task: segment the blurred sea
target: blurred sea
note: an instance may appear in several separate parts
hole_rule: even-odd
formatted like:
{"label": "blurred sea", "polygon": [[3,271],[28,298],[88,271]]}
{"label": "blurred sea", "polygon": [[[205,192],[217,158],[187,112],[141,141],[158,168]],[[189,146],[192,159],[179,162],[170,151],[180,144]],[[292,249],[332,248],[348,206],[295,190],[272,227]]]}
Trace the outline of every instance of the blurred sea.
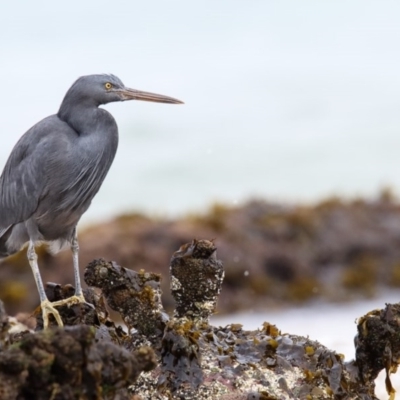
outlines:
{"label": "blurred sea", "polygon": [[104,185],[84,218],[85,222],[108,218],[121,212],[144,211],[158,215],[176,215],[202,210],[215,200],[235,204],[253,196],[282,200],[310,202],[331,195],[356,196],[372,196],[384,185],[400,188],[400,51],[400,3],[392,1],[382,3],[360,0],[342,2],[288,1],[207,1],[196,3],[180,0],[169,2],[116,1],[111,4],[105,0],[71,1],[64,4],[40,0],[35,2],[1,4],[0,40],[2,89],[0,98],[1,120],[0,168],[4,165],[10,151],[22,133],[45,116],[56,112],[65,92],[77,77],[84,74],[110,72],[119,76],[126,85],[179,98],[187,104],[179,106],[134,102],[105,106],[114,115],[120,126],[120,147],[115,161]]}

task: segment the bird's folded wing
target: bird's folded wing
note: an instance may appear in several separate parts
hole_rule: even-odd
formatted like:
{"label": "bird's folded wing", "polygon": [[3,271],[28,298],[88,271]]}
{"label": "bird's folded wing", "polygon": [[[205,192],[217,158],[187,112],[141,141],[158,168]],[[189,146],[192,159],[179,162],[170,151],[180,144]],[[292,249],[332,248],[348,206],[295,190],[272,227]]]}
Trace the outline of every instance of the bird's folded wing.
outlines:
{"label": "bird's folded wing", "polygon": [[23,221],[29,218],[35,211],[38,205],[39,199],[42,193],[44,176],[42,161],[35,150],[36,146],[28,140],[24,135],[17,144],[11,154],[6,164],[0,179],[0,232],[7,230],[9,226]]}

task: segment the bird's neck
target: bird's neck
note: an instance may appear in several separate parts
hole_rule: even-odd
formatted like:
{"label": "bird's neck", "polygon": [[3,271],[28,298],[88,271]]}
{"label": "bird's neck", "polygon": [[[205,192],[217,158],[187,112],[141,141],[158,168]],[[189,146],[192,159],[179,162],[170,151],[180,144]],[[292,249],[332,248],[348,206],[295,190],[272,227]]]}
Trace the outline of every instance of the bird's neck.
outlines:
{"label": "bird's neck", "polygon": [[83,107],[80,103],[79,107],[68,109],[68,113],[64,113],[60,110],[58,117],[68,124],[77,134],[76,138],[80,143],[76,150],[77,154],[76,157],[81,159],[82,164],[92,165],[94,163],[97,165],[102,165],[102,171],[106,174],[112,162],[118,147],[118,127],[112,115],[106,110],[98,107]]}
{"label": "bird's neck", "polygon": [[69,102],[68,107],[63,107],[63,103],[58,113],[58,117],[69,125],[81,136],[92,134],[97,131],[98,131],[99,125],[102,125],[104,130],[112,130],[117,129],[115,121],[111,114],[105,110],[91,104],[83,104],[81,103],[74,105]]}

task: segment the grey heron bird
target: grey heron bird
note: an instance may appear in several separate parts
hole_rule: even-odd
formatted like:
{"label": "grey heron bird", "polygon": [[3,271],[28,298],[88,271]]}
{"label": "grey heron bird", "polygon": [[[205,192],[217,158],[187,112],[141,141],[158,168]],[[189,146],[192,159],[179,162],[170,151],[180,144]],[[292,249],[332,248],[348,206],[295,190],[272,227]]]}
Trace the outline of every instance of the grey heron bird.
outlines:
{"label": "grey heron bird", "polygon": [[[4,258],[17,252],[28,243],[27,256],[37,285],[45,329],[49,323],[49,315],[53,315],[59,326],[64,325],[56,306],[69,305],[85,302],[80,281],[78,254],[77,224],[101,186],[113,161],[118,145],[118,130],[116,122],[110,113],[98,106],[112,102],[131,100],[140,100],[164,103],[178,104],[183,103],[174,98],[127,88],[120,79],[113,75],[100,74],[83,76],[76,80],[66,94],[57,113],[40,121],[25,133],[13,148],[0,178],[0,258]],[[35,245],[40,242],[49,242],[53,250],[57,250],[69,244],[72,251],[75,285],[75,295],[67,299],[51,303],[46,296],[38,265]]]}

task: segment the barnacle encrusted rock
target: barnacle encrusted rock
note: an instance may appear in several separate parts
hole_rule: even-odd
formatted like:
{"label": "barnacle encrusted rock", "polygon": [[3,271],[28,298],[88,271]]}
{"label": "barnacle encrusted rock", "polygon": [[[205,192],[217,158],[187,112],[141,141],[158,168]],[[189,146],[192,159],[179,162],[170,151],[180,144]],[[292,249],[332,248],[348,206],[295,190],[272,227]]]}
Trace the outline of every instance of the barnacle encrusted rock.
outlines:
{"label": "barnacle encrusted rock", "polygon": [[359,367],[360,373],[360,378],[365,384],[374,387],[374,381],[381,370],[385,369],[386,373],[386,388],[390,396],[390,399],[394,399],[395,391],[391,383],[390,374],[396,372],[400,361],[400,303],[395,304],[386,304],[385,308],[372,311],[359,318],[357,324],[357,329],[358,333],[355,339],[356,355],[356,362]]}
{"label": "barnacle encrusted rock", "polygon": [[176,302],[174,317],[166,326],[161,344],[161,372],[158,379],[157,390],[163,394],[180,393],[186,397],[195,395],[204,381],[204,376],[201,364],[201,353],[199,339],[204,328],[208,326],[208,318],[215,310],[218,297],[222,285],[224,274],[222,263],[216,256],[216,247],[212,241],[204,240],[193,240],[192,242],[184,245],[172,256],[170,269],[171,277],[171,290]]}
{"label": "barnacle encrusted rock", "polygon": [[169,318],[162,305],[160,284],[161,278],[160,274],[148,273],[142,270],[138,272],[123,268],[113,262],[107,262],[102,259],[92,261],[85,270],[85,280],[88,285],[100,288],[109,306],[114,310],[120,313],[126,325],[130,328],[136,329],[140,334],[145,336],[150,340],[160,340],[166,324]]}
{"label": "barnacle encrusted rock", "polygon": [[[208,317],[214,310],[223,277],[222,264],[216,257],[216,249],[214,243],[206,240],[196,240],[182,246],[173,256],[171,262],[171,290],[177,302],[173,318],[167,323],[164,333],[159,361],[159,367],[147,374],[142,374],[131,388],[132,392],[153,399],[179,399],[274,400],[296,399],[307,400],[319,399],[376,400],[373,384],[367,384],[360,379],[358,365],[353,361],[345,363],[343,356],[328,349],[316,341],[296,335],[282,334],[277,327],[269,323],[264,323],[261,328],[255,331],[244,331],[239,323],[217,328],[208,324]],[[203,307],[208,303],[212,303],[213,307]]]}
{"label": "barnacle encrusted rock", "polygon": [[[400,304],[387,305],[385,309],[372,311],[359,319],[355,361],[345,362],[343,356],[306,337],[283,333],[272,323],[264,322],[257,330],[247,331],[239,324],[218,327],[209,325],[209,317],[215,309],[223,278],[222,263],[216,258],[216,248],[213,241],[195,240],[183,246],[173,256],[171,262],[171,289],[176,300],[176,309],[171,318],[166,314],[161,303],[160,276],[142,271],[134,272],[100,259],[89,264],[85,273],[85,282],[102,290],[87,288],[84,298],[95,307],[86,306],[60,307],[60,313],[66,325],[76,325],[33,332],[16,320],[6,316],[0,301],[0,399],[18,399],[115,399],[194,400],[329,400],[377,400],[374,391],[374,380],[381,369],[386,369],[388,375],[387,384],[390,400],[395,398],[388,374],[396,370],[400,354],[399,328],[400,324]],[[48,284],[47,293],[54,300],[72,295],[75,289],[69,285]],[[106,303],[120,314],[128,328],[117,326],[108,315]],[[147,342],[151,347],[138,347]],[[40,329],[40,315],[37,322]]]}
{"label": "barnacle encrusted rock", "polygon": [[222,262],[216,259],[216,247],[212,241],[204,240],[193,240],[192,242],[184,245],[174,254],[171,260],[170,270],[171,278],[171,291],[176,302],[175,317],[185,317],[193,319],[200,318],[207,320],[211,314],[215,311],[217,301],[221,288],[224,276],[224,272]]}

